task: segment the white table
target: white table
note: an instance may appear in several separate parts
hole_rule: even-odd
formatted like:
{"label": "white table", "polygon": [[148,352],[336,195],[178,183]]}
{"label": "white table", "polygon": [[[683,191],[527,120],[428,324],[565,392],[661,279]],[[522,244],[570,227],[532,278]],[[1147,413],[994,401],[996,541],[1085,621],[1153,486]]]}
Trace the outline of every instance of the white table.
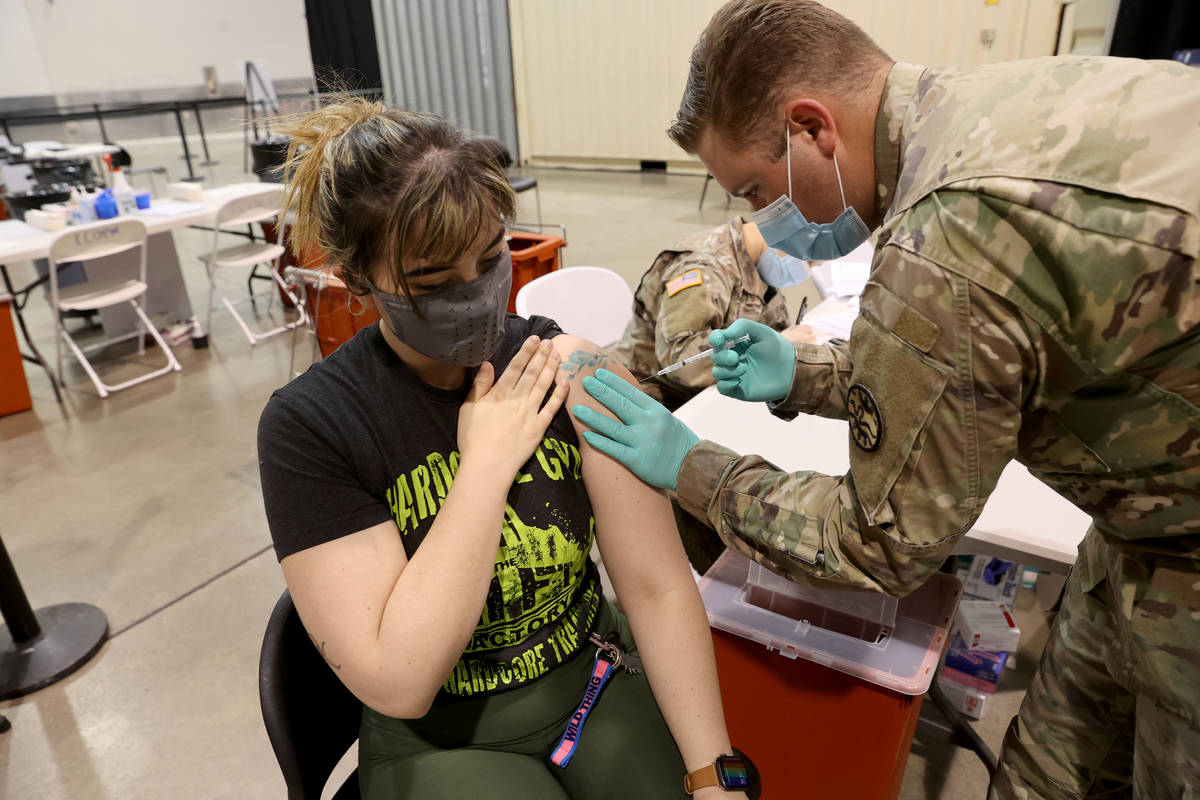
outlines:
{"label": "white table", "polygon": [[[144,214],[135,215],[145,223],[147,234],[147,269],[155,274],[146,297],[147,310],[161,325],[165,315],[167,324],[187,320],[193,314],[171,236],[159,236],[190,225],[214,225],[219,207],[229,200],[277,190],[277,183],[243,182],[205,190],[201,201],[196,208],[168,216]],[[48,257],[50,245],[63,231],[41,231],[14,220],[0,221],[0,266]],[[100,310],[107,335],[113,337],[135,329],[133,311],[121,305]],[[128,270],[134,262],[130,254],[126,253],[91,262],[89,269]],[[181,202],[168,198],[154,200],[151,207]],[[40,361],[42,357],[27,335],[26,342]],[[123,263],[108,265],[101,262],[122,259]],[[24,321],[17,318],[24,334]]]}
{"label": "white table", "polygon": [[[218,208],[226,201],[237,198],[277,190],[279,184],[252,182],[225,185],[204,191],[200,208],[186,213],[168,216],[137,215],[145,224],[148,236],[192,225],[214,225]],[[9,264],[16,262],[48,257],[50,244],[61,231],[51,232],[39,231],[35,234],[9,238],[3,236],[3,228],[14,221],[2,221],[0,225],[0,263]],[[155,200],[152,205],[181,202],[176,200],[164,198]]]}
{"label": "white table", "polygon": [[119,152],[120,148],[115,145],[99,143],[91,144],[69,145],[63,148],[55,149],[37,148],[33,149],[27,148],[23,149],[23,157],[30,160],[69,160],[91,158]]}
{"label": "white table", "polygon": [[[1075,561],[1077,548],[1090,524],[1090,517],[1032,476],[1025,467],[1013,461],[1006,467],[996,488],[972,529],[961,539],[953,552],[991,555],[1064,575]],[[764,403],[748,403],[722,396],[711,386],[676,410],[675,414],[701,438],[717,442],[743,455],[756,454],[789,471],[813,470],[832,475],[844,475],[849,469],[849,440],[846,422],[801,414],[791,423],[772,416]]]}

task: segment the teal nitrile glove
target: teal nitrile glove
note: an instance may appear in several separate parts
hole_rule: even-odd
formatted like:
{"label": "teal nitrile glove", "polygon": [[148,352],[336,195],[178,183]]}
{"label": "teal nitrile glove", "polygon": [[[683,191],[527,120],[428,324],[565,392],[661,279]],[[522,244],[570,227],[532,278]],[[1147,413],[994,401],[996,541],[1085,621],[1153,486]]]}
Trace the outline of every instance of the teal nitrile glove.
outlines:
{"label": "teal nitrile glove", "polygon": [[[790,393],[796,362],[796,353],[793,344],[778,332],[764,324],[744,318],[736,320],[726,329],[713,331],[709,338],[711,346],[718,349],[712,356],[713,365],[712,373],[720,393],[743,401],[780,401]],[[752,340],[736,345],[730,349],[722,350],[726,342],[748,334]]]}
{"label": "teal nitrile glove", "polygon": [[655,487],[674,490],[685,456],[700,440],[695,434],[662,405],[615,374],[605,369],[597,369],[595,375],[583,378],[582,385],[586,391],[620,419],[615,420],[583,405],[574,405],[571,411],[579,421],[593,429],[583,434],[589,444],[617,460],[645,482]]}

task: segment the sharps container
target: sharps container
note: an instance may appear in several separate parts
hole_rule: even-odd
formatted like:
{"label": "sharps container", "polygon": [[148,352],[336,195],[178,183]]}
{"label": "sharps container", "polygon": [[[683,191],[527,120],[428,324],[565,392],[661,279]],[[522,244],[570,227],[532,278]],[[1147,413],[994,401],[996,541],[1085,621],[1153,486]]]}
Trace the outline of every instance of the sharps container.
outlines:
{"label": "sharps container", "polygon": [[699,586],[711,625],[724,709],[732,744],[751,757],[762,777],[763,800],[844,798],[890,800],[898,796],[923,697],[934,677],[962,591],[961,582],[951,574],[937,573],[910,595],[901,599],[855,590],[821,590],[791,582],[728,549],[701,579]]}

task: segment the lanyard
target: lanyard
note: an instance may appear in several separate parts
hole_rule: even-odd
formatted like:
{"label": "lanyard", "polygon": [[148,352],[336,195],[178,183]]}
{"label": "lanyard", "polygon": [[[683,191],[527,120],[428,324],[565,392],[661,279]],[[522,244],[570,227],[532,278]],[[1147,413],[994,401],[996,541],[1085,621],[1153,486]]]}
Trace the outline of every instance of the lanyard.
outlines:
{"label": "lanyard", "polygon": [[572,715],[563,735],[553,751],[550,759],[552,763],[562,768],[567,766],[577,749],[585,722],[604,687],[622,661],[624,655],[621,650],[614,645],[603,642],[597,635],[593,634],[588,638],[598,646],[589,681],[582,700]]}

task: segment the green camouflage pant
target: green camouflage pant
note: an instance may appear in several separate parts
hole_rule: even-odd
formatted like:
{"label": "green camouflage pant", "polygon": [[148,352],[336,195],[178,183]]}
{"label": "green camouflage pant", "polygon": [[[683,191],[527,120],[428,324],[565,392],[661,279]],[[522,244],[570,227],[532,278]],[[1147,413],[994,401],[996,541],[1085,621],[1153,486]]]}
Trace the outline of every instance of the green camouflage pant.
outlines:
{"label": "green camouflage pant", "polygon": [[1060,613],[1053,625],[1037,675],[1005,737],[999,769],[988,796],[993,799],[1134,797],[1143,800],[1200,798],[1200,563],[1193,559],[1125,550],[1109,545],[1094,529],[1086,539],[1067,585]]}

